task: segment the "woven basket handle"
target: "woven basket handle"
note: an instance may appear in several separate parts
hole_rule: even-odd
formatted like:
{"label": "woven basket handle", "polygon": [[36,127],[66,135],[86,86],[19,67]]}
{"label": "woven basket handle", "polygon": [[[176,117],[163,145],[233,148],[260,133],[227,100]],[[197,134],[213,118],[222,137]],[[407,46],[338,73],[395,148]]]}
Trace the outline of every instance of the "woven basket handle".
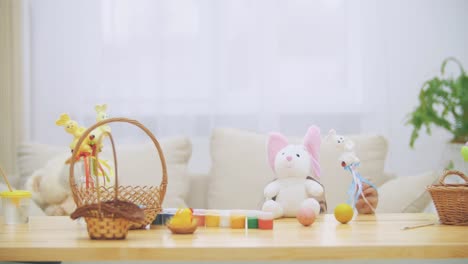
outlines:
{"label": "woven basket handle", "polygon": [[[115,171],[114,192],[114,200],[117,200],[118,196],[118,170],[117,157],[116,152],[115,145],[112,134],[109,132],[103,132],[97,140],[97,146],[101,145],[102,141],[105,136],[108,136],[111,143],[112,150],[114,162]],[[98,209],[101,215],[100,191],[99,180],[99,178],[96,178],[97,192],[98,205]],[[96,164],[97,164],[99,168],[101,165],[99,161],[99,156],[98,158],[99,151],[95,153]]]}
{"label": "woven basket handle", "polygon": [[451,175],[457,175],[462,178],[465,182],[466,183],[468,183],[468,177],[463,173],[457,170],[446,170],[443,175],[439,180],[439,184],[442,185],[448,185],[444,183],[445,179],[445,178]]}
{"label": "woven basket handle", "polygon": [[[74,177],[74,170],[75,156],[78,152],[81,145],[93,130],[101,126],[109,123],[120,122],[132,124],[140,128],[150,137],[154,144],[158,152],[161,164],[162,170],[162,180],[160,184],[161,197],[161,204],[165,195],[166,190],[168,181],[167,176],[167,168],[165,158],[161,147],[158,141],[149,129],[148,129],[136,120],[125,118],[109,118],[96,123],[85,131],[83,133],[79,139],[73,151],[70,166],[70,186],[76,203],[78,202],[76,197],[76,193],[75,191],[76,185]],[[115,189],[117,194],[118,186],[118,177],[117,166],[115,170]],[[111,141],[113,150],[114,161],[115,167],[117,164],[115,150],[113,143],[112,137],[110,136]]]}

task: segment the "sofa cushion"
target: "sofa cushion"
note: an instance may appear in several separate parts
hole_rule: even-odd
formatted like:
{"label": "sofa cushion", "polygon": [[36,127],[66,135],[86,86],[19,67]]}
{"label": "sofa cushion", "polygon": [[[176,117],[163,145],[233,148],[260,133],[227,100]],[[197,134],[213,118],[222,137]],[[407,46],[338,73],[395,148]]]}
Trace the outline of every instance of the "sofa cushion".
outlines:
{"label": "sofa cushion", "polygon": [[[117,150],[119,168],[119,179],[122,179],[121,185],[158,185],[161,183],[162,173],[161,163],[157,152],[152,142],[145,143],[147,144],[123,145]],[[168,181],[167,190],[163,204],[164,207],[185,207],[189,188],[189,176],[187,168],[192,152],[192,146],[189,138],[174,138],[161,140],[161,144],[167,165]]]}
{"label": "sofa cushion", "polygon": [[[274,173],[268,165],[266,149],[267,135],[229,128],[218,128],[213,130],[210,146],[211,150],[212,166],[210,174],[211,179],[207,199],[207,206],[211,209],[260,209],[263,202],[263,190],[266,185],[275,178]],[[347,201],[347,190],[351,181],[351,177],[349,173],[343,170],[338,161],[339,153],[338,149],[324,141],[320,153],[320,162],[322,169],[321,181],[325,188],[329,213],[333,210],[336,205]],[[387,141],[381,136],[349,136],[356,144],[356,153],[361,160],[360,173],[372,181],[376,181],[384,176],[384,163],[387,152]],[[302,142],[302,138],[289,138],[290,142],[298,144]]]}
{"label": "sofa cushion", "polygon": [[430,194],[426,191],[425,187],[430,185],[436,182],[441,174],[441,172],[426,172],[418,175],[403,177],[404,176],[394,178],[385,183],[379,190],[379,205],[376,212],[393,213],[416,213],[423,212],[432,200]]}
{"label": "sofa cushion", "polygon": [[[121,185],[148,185],[152,186],[160,184],[162,175],[161,164],[156,150],[152,142],[137,144],[122,144],[116,146],[118,165],[119,180]],[[190,140],[184,136],[179,138],[170,138],[160,140],[167,166],[168,176],[168,186],[163,206],[168,207],[177,207],[186,205],[185,200],[187,196],[189,185],[187,166],[192,150],[192,146]],[[18,150],[18,164],[20,176],[20,182],[23,183],[37,170],[47,165],[49,166],[48,161],[58,156],[62,156],[70,150],[65,146],[56,146],[44,144],[32,143],[25,143],[20,146]],[[109,143],[105,143],[103,154],[98,158],[112,161]],[[68,177],[68,170],[56,170],[66,173],[63,177]]]}

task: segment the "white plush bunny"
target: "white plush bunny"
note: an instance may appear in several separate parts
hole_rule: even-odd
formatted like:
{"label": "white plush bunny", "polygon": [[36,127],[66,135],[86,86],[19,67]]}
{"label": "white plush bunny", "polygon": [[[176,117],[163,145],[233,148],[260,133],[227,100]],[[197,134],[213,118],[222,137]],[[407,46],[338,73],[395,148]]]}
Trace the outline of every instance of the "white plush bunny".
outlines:
{"label": "white plush bunny", "polygon": [[[64,163],[70,156],[67,150],[63,153],[59,154],[52,158],[41,168],[35,170],[25,183],[25,188],[31,192],[33,201],[48,215],[70,215],[76,208],[76,206],[71,192],[69,180],[69,165]],[[82,162],[77,162],[74,166],[75,175],[78,179],[79,182],[84,182],[84,167]],[[115,178],[111,176],[110,181],[106,186],[113,186]],[[100,183],[102,183],[104,179],[100,179]]]}
{"label": "white plush bunny", "polygon": [[321,212],[326,211],[326,205],[324,197],[324,187],[319,183],[320,173],[320,167],[318,158],[321,140],[320,135],[320,128],[313,126],[308,129],[302,145],[295,145],[289,144],[287,139],[282,135],[278,133],[273,133],[269,135],[268,142],[268,158],[270,166],[275,172],[277,179],[267,185],[264,190],[264,194],[266,201],[263,205],[262,210],[272,212],[275,218],[286,217],[296,217],[298,211],[303,207],[312,208],[317,216]]}
{"label": "white plush bunny", "polygon": [[25,185],[26,189],[32,192],[32,198],[38,206],[42,208],[47,215],[69,215],[74,211],[76,207],[71,193],[69,181],[69,166],[65,164],[65,160],[70,156],[69,152],[64,154],[58,155],[49,161],[47,163],[44,167],[36,170],[28,179]]}

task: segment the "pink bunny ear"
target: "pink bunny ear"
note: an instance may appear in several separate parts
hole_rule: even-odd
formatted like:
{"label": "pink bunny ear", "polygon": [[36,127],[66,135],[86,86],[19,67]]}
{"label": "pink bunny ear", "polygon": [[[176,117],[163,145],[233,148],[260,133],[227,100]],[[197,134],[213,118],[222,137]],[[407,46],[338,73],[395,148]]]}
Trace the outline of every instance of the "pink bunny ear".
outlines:
{"label": "pink bunny ear", "polygon": [[304,138],[304,145],[311,156],[311,163],[312,169],[316,176],[316,177],[320,178],[321,174],[321,171],[319,162],[319,153],[321,142],[321,137],[320,130],[321,129],[316,126],[310,126]]}
{"label": "pink bunny ear", "polygon": [[270,133],[269,136],[267,145],[268,153],[268,160],[270,165],[273,170],[276,156],[279,151],[288,145],[288,141],[286,137],[279,133]]}

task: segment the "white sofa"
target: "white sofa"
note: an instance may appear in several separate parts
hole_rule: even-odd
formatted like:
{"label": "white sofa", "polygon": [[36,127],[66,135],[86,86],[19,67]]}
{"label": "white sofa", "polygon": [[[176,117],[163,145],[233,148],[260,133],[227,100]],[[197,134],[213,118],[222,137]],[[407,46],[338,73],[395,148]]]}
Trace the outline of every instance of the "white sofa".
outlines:
{"label": "white sofa", "polygon": [[[189,206],[195,208],[218,209],[259,209],[263,201],[263,189],[269,181],[274,180],[274,175],[266,160],[266,135],[232,128],[218,128],[213,130],[209,143],[209,157],[192,157],[192,141],[186,137],[159,139],[163,149],[168,167],[168,188],[163,207],[172,207]],[[436,180],[438,173],[427,173],[404,177],[393,177],[384,172],[387,144],[385,137],[372,135],[351,136],[356,144],[356,151],[362,162],[360,173],[375,183],[379,188],[379,200],[378,212],[423,212],[430,204],[432,200],[424,188]],[[132,145],[118,145],[117,151],[119,179],[123,185],[159,185],[161,175],[161,165],[155,149],[151,142]],[[25,143],[18,149],[19,171],[20,176],[18,186],[23,185],[31,175],[47,178],[53,173],[60,173],[60,177],[66,181],[68,177],[68,168],[61,162],[50,162],[56,157],[63,159],[68,153],[68,142],[64,142],[62,146],[54,146],[35,143]],[[338,154],[336,149],[324,143],[320,153],[320,161],[322,168],[322,182],[325,187],[329,213],[339,203],[346,202],[347,196],[346,191],[351,179],[349,174],[341,168],[337,161]],[[201,160],[210,162],[210,169],[205,173],[193,173],[188,169]],[[104,152],[102,156],[110,160],[109,152]],[[301,138],[291,138],[292,142],[301,142]],[[57,201],[48,201],[55,204],[64,197],[55,197]],[[105,149],[109,150],[109,143],[105,143]],[[42,210],[33,210],[36,214],[40,214]],[[48,205],[41,204],[42,208]]]}

